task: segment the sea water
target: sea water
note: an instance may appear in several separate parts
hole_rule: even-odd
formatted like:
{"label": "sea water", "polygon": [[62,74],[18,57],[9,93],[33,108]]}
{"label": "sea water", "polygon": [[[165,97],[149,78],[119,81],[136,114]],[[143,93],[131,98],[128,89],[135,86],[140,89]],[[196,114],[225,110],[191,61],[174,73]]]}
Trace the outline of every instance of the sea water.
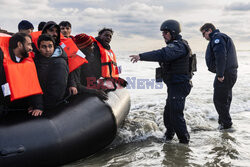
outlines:
{"label": "sea water", "polygon": [[213,86],[214,74],[207,71],[204,58],[204,53],[197,53],[198,66],[198,70],[193,77],[193,87],[190,94],[187,98],[184,112],[187,125],[191,139],[189,145],[179,144],[176,135],[172,142],[165,142],[163,137],[165,130],[163,122],[163,112],[166,100],[166,94],[167,90],[166,85],[154,82],[155,68],[159,66],[158,63],[146,62],[131,63],[128,55],[123,55],[119,56],[118,62],[122,67],[122,77],[129,81],[130,85],[127,88],[131,96],[131,109],[123,125],[119,130],[116,138],[112,144],[105,149],[89,157],[67,165],[73,167],[95,167],[102,166],[106,167],[117,166],[126,166],[130,167],[139,166],[146,167],[171,166],[175,167],[190,166],[217,166],[226,167],[230,166],[245,167],[250,166],[250,75],[250,51],[238,51],[238,59],[239,63],[238,78],[233,90],[233,98],[230,111],[233,122],[233,128],[229,130],[218,130],[218,116],[213,103]]}

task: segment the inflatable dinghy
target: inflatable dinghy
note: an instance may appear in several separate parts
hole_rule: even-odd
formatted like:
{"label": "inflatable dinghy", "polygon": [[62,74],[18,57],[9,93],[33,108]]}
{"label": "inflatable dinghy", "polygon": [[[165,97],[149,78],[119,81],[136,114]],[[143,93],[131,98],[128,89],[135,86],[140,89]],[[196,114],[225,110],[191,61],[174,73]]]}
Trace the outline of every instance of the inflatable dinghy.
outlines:
{"label": "inflatable dinghy", "polygon": [[9,112],[5,117],[0,119],[0,167],[23,166],[57,166],[81,159],[97,152],[109,145],[114,140],[118,128],[126,117],[130,108],[130,98],[126,89],[119,89],[108,93],[109,100],[105,102],[94,96],[80,95],[75,96],[70,99],[69,103],[62,104],[52,111],[48,111],[42,117],[32,117],[27,115],[26,112]]}

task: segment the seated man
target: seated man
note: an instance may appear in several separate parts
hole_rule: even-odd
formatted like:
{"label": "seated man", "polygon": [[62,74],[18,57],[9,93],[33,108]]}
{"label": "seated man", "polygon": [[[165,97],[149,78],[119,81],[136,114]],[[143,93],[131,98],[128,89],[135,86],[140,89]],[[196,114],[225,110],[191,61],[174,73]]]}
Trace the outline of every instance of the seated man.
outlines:
{"label": "seated man", "polygon": [[64,54],[58,54],[58,52],[55,52],[55,43],[54,38],[47,34],[43,34],[38,38],[38,42],[39,54],[36,55],[34,60],[36,65],[38,75],[40,83],[41,86],[44,93],[43,97],[44,105],[45,109],[49,109],[54,107],[62,101],[64,97],[66,89],[67,89],[68,71],[67,59],[62,55]]}
{"label": "seated man", "polygon": [[18,31],[22,33],[24,33],[30,35],[31,33],[32,31],[33,33],[34,28],[33,24],[26,20],[22,20],[18,25]]}
{"label": "seated man", "polygon": [[[98,32],[98,36],[95,38],[93,38],[94,42],[94,55],[96,60],[95,71],[95,75],[105,79],[106,80],[112,81],[113,84],[115,88],[113,90],[117,89],[115,82],[116,84],[117,82],[118,86],[126,87],[127,83],[128,82],[118,76],[121,72],[121,68],[117,65],[116,56],[112,49],[111,48],[110,43],[112,39],[114,31],[110,28],[103,28]],[[112,89],[108,89],[112,91]]]}
{"label": "seated man", "polygon": [[[42,34],[47,34],[54,38],[55,44],[55,50],[53,56],[62,56],[67,62],[68,60],[68,58],[66,53],[62,47],[60,45],[61,40],[60,35],[60,29],[59,25],[52,21],[50,21],[46,23],[42,31]],[[68,83],[69,92],[74,95],[77,94],[77,90],[76,87],[70,78],[69,76]]]}
{"label": "seated man", "polygon": [[87,35],[83,33],[83,34],[76,35],[74,38],[74,41],[79,49],[86,55],[86,58],[88,61],[89,62],[84,64],[74,71],[72,73],[73,80],[76,82],[78,93],[89,93],[94,94],[101,98],[102,99],[107,100],[108,98],[107,94],[102,90],[95,89],[88,87],[88,80],[94,78],[95,82],[99,77],[96,75],[95,71],[95,67],[97,66],[96,62],[100,60],[96,60],[97,56],[96,58],[93,53],[94,45],[94,41]]}
{"label": "seated man", "polygon": [[95,38],[94,47],[94,54],[98,59],[99,60],[98,65],[96,69],[96,75],[100,76],[98,77],[109,78],[117,78],[119,77],[117,64],[116,60],[116,56],[112,50],[110,44],[113,34],[113,30],[109,28],[104,28],[98,32],[98,36]]}
{"label": "seated man", "polygon": [[[4,111],[27,110],[29,107],[29,112],[34,116],[38,116],[42,114],[43,110],[42,97],[42,91],[39,84],[36,71],[33,60],[29,55],[32,50],[31,42],[31,38],[29,35],[22,33],[15,33],[9,40],[5,40],[9,37],[0,38],[0,83],[1,87],[0,94],[0,113]],[[22,77],[17,76],[22,74]]]}

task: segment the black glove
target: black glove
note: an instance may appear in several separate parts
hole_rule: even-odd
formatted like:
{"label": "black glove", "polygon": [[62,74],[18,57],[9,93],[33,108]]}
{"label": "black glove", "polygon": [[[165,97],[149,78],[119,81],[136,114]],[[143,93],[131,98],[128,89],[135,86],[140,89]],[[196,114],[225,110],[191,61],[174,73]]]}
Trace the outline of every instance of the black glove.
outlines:
{"label": "black glove", "polygon": [[103,90],[93,89],[86,89],[85,92],[87,93],[94,94],[99,97],[99,98],[103,100],[107,100],[108,98],[107,92],[106,94]]}
{"label": "black glove", "polygon": [[123,87],[126,87],[128,83],[127,81],[122,78],[119,77],[117,81],[117,83]]}
{"label": "black glove", "polygon": [[108,99],[108,95],[102,90],[96,90],[96,95],[103,100],[107,100]]}

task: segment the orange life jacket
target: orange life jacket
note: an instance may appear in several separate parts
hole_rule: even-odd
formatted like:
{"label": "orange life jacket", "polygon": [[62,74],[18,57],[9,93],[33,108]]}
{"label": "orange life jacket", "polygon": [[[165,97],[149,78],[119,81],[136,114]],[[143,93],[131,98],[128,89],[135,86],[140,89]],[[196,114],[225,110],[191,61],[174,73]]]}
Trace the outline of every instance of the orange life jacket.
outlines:
{"label": "orange life jacket", "polygon": [[10,97],[11,101],[22,98],[37,94],[41,94],[43,93],[41,88],[39,82],[36,69],[35,64],[30,54],[29,57],[28,57],[24,59],[19,63],[14,62],[11,58],[9,52],[9,41],[10,37],[0,37],[0,46],[2,50],[4,55],[3,64],[5,72],[6,78],[6,80],[9,86],[10,92]]}
{"label": "orange life jacket", "polygon": [[[61,33],[60,36],[61,41],[60,46],[63,48],[67,55],[68,59],[69,72],[71,72],[73,71],[80,66],[85,63],[88,63],[87,59],[85,59],[85,55],[80,51],[74,42],[71,38],[65,38]],[[36,46],[38,50],[37,41],[38,39],[42,32],[43,31],[39,31],[35,32],[33,32],[31,33],[32,39],[32,41]]]}
{"label": "orange life jacket", "polygon": [[11,35],[3,33],[0,33],[0,37],[10,37]]}
{"label": "orange life jacket", "polygon": [[84,57],[86,57],[79,49],[71,38],[61,38],[61,42],[60,45],[64,50],[66,53],[68,57],[68,60],[69,72],[71,72],[73,71],[80,66],[85,63],[88,63],[87,59]]}
{"label": "orange life jacket", "polygon": [[100,50],[101,57],[102,75],[103,78],[113,78],[118,79],[119,77],[118,69],[116,59],[116,57],[114,53],[111,49],[109,50],[105,49],[102,45],[102,44],[92,37],[92,38],[97,44]]}
{"label": "orange life jacket", "polygon": [[35,31],[37,32],[33,32],[30,34],[32,38],[32,42],[34,43],[38,50],[38,46],[37,43],[38,39],[42,32],[43,31]]}

